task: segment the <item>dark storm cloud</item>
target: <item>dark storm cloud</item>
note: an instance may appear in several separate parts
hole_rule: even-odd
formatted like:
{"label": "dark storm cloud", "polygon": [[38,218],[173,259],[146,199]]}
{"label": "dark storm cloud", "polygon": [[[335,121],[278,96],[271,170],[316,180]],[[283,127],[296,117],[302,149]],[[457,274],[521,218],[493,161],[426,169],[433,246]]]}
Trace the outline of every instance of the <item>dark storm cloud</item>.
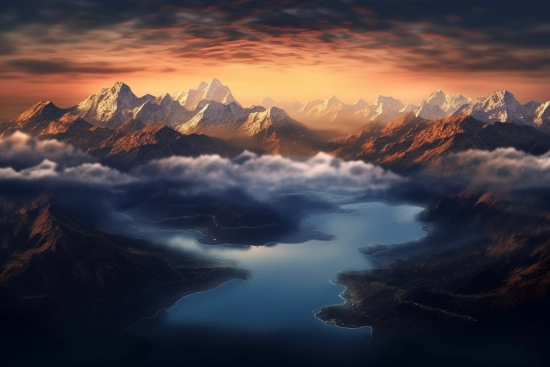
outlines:
{"label": "dark storm cloud", "polygon": [[[201,41],[212,41],[219,45],[228,42],[243,40],[258,43],[280,41],[300,47],[314,46],[314,42],[321,42],[334,52],[346,52],[345,56],[360,59],[368,57],[356,52],[380,49],[401,51],[396,56],[401,59],[392,62],[409,69],[424,70],[515,70],[534,71],[548,69],[548,51],[550,47],[550,29],[544,0],[473,1],[469,0],[403,0],[365,1],[342,0],[270,1],[176,1],[172,0],[112,1],[60,1],[45,1],[10,2],[4,5],[0,30],[17,34],[35,26],[40,26],[46,31],[51,27],[61,27],[67,31],[63,34],[80,34],[84,40],[88,32],[103,29],[118,29],[124,25],[125,31],[120,30],[122,35],[135,37],[137,46],[161,42],[173,42],[172,46],[181,50],[181,57],[196,57],[204,47]],[[252,62],[262,58],[260,53],[255,57],[244,57]],[[36,66],[30,65],[29,70],[37,70]],[[57,70],[53,65],[48,70]]]}
{"label": "dark storm cloud", "polygon": [[9,55],[14,54],[15,53],[17,49],[14,43],[10,41],[5,37],[0,36],[0,56]]}
{"label": "dark storm cloud", "polygon": [[94,74],[117,74],[130,73],[142,70],[143,69],[132,67],[114,67],[107,63],[98,61],[89,63],[76,63],[66,59],[42,60],[24,58],[22,59],[15,59],[5,62],[5,67],[3,71],[16,71],[39,75],[71,73]]}

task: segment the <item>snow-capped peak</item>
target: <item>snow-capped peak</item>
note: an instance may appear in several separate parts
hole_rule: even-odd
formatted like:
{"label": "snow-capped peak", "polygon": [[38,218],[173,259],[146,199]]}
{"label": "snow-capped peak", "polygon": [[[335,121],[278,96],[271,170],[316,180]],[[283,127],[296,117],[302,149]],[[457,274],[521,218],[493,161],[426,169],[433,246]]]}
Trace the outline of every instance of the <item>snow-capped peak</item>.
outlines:
{"label": "snow-capped peak", "polygon": [[525,106],[521,105],[509,91],[501,89],[488,96],[482,96],[471,102],[462,106],[456,113],[466,114],[470,115],[479,120],[488,123],[494,121],[533,125],[533,104],[528,104]]}
{"label": "snow-capped peak", "polygon": [[197,89],[191,89],[185,92],[181,92],[174,95],[174,99],[189,110],[195,110],[202,100],[219,102],[226,104],[234,102],[238,104],[228,87],[223,85],[218,79],[214,78],[210,84],[202,82]]}
{"label": "snow-capped peak", "polygon": [[95,125],[104,127],[108,125],[114,128],[123,123],[126,118],[131,115],[131,110],[154,98],[150,96],[146,96],[139,98],[131,91],[130,87],[122,82],[117,82],[110,88],[103,88],[98,93],[90,95],[86,99],[76,106],[76,114],[85,120]]}
{"label": "snow-capped peak", "polygon": [[129,98],[137,98],[128,85],[120,81],[115,83],[112,87],[108,88],[103,88],[99,93],[90,95],[88,98],[92,98],[95,96],[101,96],[104,98],[115,98],[119,99],[120,98],[124,99]]}
{"label": "snow-capped peak", "polygon": [[419,108],[419,106],[412,104],[409,103],[403,108],[398,112],[403,113],[416,112]]}
{"label": "snow-capped peak", "polygon": [[519,104],[514,95],[508,91],[504,89],[500,89],[496,91],[488,98],[494,101],[501,101],[505,103],[515,103]]}
{"label": "snow-capped peak", "polygon": [[462,106],[472,101],[458,93],[456,97],[445,93],[441,90],[435,90],[425,101],[429,106],[420,105],[419,113],[421,117],[429,119],[432,118],[440,118],[449,116],[458,110]]}
{"label": "snow-capped peak", "polygon": [[[416,116],[419,117],[430,120],[434,120],[443,118],[447,116],[446,112],[436,104],[434,102],[430,103],[429,101],[423,100],[420,105],[418,111],[416,112]],[[439,101],[437,98],[436,101]],[[442,100],[445,101],[445,99]]]}
{"label": "snow-capped peak", "polygon": [[479,97],[478,100],[483,102],[486,108],[490,108],[503,107],[510,109],[517,109],[521,105],[516,99],[513,94],[506,90],[502,89],[496,91],[488,97]]}
{"label": "snow-capped peak", "polygon": [[327,106],[329,105],[338,104],[342,103],[341,102],[338,98],[333,95],[332,95],[324,102]]}
{"label": "snow-capped peak", "polygon": [[427,100],[427,102],[431,105],[439,106],[444,103],[448,96],[441,90],[436,90],[431,94]]}
{"label": "snow-capped peak", "polygon": [[129,88],[129,86],[123,82],[119,81],[118,81],[116,82],[115,82],[112,88],[118,89],[125,88]]}
{"label": "snow-capped peak", "polygon": [[374,101],[373,104],[374,106],[379,107],[384,104],[384,109],[388,109],[398,111],[404,107],[404,106],[401,101],[392,97],[379,95]]}

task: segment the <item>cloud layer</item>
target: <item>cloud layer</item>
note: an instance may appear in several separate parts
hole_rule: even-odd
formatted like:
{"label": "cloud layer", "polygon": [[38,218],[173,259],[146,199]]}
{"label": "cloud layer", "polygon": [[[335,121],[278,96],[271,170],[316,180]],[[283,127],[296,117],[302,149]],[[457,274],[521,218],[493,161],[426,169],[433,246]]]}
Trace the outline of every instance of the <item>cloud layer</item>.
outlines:
{"label": "cloud layer", "polygon": [[20,132],[0,140],[0,179],[49,180],[71,181],[88,185],[122,185],[130,183],[154,184],[161,182],[181,185],[194,193],[226,190],[236,188],[251,193],[257,193],[317,191],[331,193],[363,194],[370,192],[381,192],[394,183],[403,181],[400,177],[377,166],[359,161],[346,162],[322,153],[308,160],[294,160],[277,156],[260,156],[247,152],[233,159],[229,159],[214,155],[201,156],[196,158],[186,157],[174,157],[153,161],[126,174],[94,162],[89,156],[73,147],[54,140],[41,141]]}
{"label": "cloud layer", "polygon": [[[427,171],[413,178],[405,179],[377,166],[360,161],[345,161],[320,153],[311,159],[297,160],[268,155],[260,156],[247,152],[233,159],[212,155],[196,157],[174,157],[153,161],[125,173],[93,161],[83,153],[63,143],[51,140],[39,141],[24,134],[20,133],[0,140],[0,198],[31,198],[44,194],[49,195],[92,224],[119,231],[130,231],[139,224],[148,228],[188,229],[209,228],[208,241],[214,243],[221,238],[230,243],[238,243],[245,237],[245,243],[264,243],[276,239],[282,241],[307,240],[308,236],[294,236],[294,232],[313,234],[310,227],[301,227],[302,220],[308,213],[335,210],[337,205],[346,201],[373,199],[424,202],[438,195],[474,189],[498,192],[546,192],[550,186],[550,153],[540,156],[534,156],[510,148],[491,151],[471,150],[443,157]],[[249,235],[243,237],[244,227]]]}
{"label": "cloud layer", "polygon": [[39,140],[19,132],[0,140],[0,180],[15,180],[61,182],[69,182],[79,185],[110,187],[119,187],[136,184],[155,187],[169,186],[186,195],[195,195],[210,192],[220,192],[237,189],[257,197],[296,192],[313,192],[350,195],[365,195],[381,196],[406,185],[420,184],[429,176],[428,183],[435,178],[439,185],[451,185],[502,191],[543,188],[550,187],[550,153],[539,156],[535,156],[510,148],[502,148],[492,151],[471,150],[441,157],[426,175],[417,177],[413,183],[380,167],[360,161],[344,161],[320,152],[314,158],[299,160],[269,155],[260,156],[246,151],[236,158],[230,159],[214,155],[206,155],[198,157],[172,157],[151,162],[124,173],[96,162],[93,158],[69,145],[53,140]]}
{"label": "cloud layer", "polygon": [[63,162],[64,166],[72,166],[79,165],[86,162],[92,162],[95,160],[83,152],[69,145],[53,140],[45,140],[41,141],[18,131],[8,137],[0,139],[0,167],[11,167],[17,170],[39,165],[42,161],[47,160]]}
{"label": "cloud layer", "polygon": [[455,184],[459,184],[463,186],[495,191],[507,191],[542,189],[548,189],[550,185],[550,152],[540,156],[534,156],[524,152],[518,151],[513,148],[502,148],[492,151],[470,150],[446,156],[441,159],[435,171],[450,182]]}
{"label": "cloud layer", "polygon": [[215,156],[202,156],[197,158],[181,157],[173,157],[152,162],[135,170],[133,173],[144,180],[151,177],[160,177],[164,180],[192,183],[196,190],[221,190],[234,187],[239,188],[244,188],[249,192],[265,192],[317,191],[332,193],[348,193],[355,194],[386,190],[391,184],[402,181],[400,177],[377,166],[359,161],[346,162],[323,153],[319,153],[313,158],[301,161],[271,155],[259,156],[252,153],[246,152],[232,160]]}
{"label": "cloud layer", "polygon": [[40,141],[19,133],[11,137],[0,140],[0,152],[4,152],[0,176],[0,204],[5,197],[11,200],[20,197],[22,202],[31,200],[39,195],[46,195],[92,225],[122,234],[134,233],[137,229],[199,229],[207,234],[204,241],[246,244],[261,244],[273,241],[299,242],[314,238],[326,238],[301,220],[309,213],[336,210],[336,202],[358,198],[384,198],[393,186],[403,183],[404,179],[379,167],[362,162],[345,162],[322,153],[308,160],[294,160],[276,156],[260,156],[247,152],[231,160],[214,155],[196,157],[174,157],[153,161],[125,173],[90,160],[83,153],[63,143],[50,140]]}
{"label": "cloud layer", "polygon": [[550,152],[537,157],[511,148],[502,148],[491,151],[470,150],[445,156],[430,166],[430,170],[412,180],[405,179],[378,166],[360,161],[345,161],[320,152],[313,158],[299,160],[270,155],[260,156],[246,151],[234,159],[224,158],[217,155],[207,155],[196,157],[173,157],[152,161],[125,173],[96,162],[94,158],[71,146],[54,140],[40,140],[18,132],[8,137],[0,139],[0,180],[14,180],[60,182],[70,182],[77,185],[108,187],[123,187],[127,185],[141,185],[155,187],[169,186],[184,195],[193,195],[237,189],[257,197],[290,193],[316,192],[333,194],[382,196],[405,186],[429,184],[435,179],[440,186],[451,185],[467,188],[478,188],[486,190],[506,191],[550,188]]}

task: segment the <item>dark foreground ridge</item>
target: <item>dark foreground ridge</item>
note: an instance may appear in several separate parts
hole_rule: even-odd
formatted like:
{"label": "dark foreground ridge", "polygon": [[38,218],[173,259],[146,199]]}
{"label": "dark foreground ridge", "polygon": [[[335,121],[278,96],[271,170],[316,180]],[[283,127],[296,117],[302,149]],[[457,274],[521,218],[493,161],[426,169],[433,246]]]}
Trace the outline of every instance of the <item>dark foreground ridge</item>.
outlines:
{"label": "dark foreground ridge", "polygon": [[538,195],[520,194],[507,196],[490,193],[476,194],[470,192],[441,198],[422,213],[421,219],[429,229],[428,236],[413,243],[389,246],[373,245],[360,249],[364,254],[378,258],[384,262],[394,259],[408,259],[395,261],[387,267],[370,271],[342,272],[338,277],[338,282],[346,287],[345,304],[322,309],[317,316],[325,321],[348,327],[373,326],[375,339],[383,339],[396,333],[401,335],[440,331],[482,323],[505,312],[511,312],[525,305],[535,304],[544,300],[550,285],[550,244],[547,226],[547,209],[537,202]]}
{"label": "dark foreground ridge", "polygon": [[[59,353],[59,346],[67,344],[77,349],[100,340],[118,339],[120,331],[127,326],[173,304],[184,295],[212,288],[230,279],[247,279],[248,272],[230,263],[195,257],[145,242],[112,235],[89,226],[72,213],[45,196],[23,203],[3,198],[0,202],[0,316],[2,323],[1,341],[4,361],[30,362],[50,346]],[[34,356],[23,351],[29,348],[37,348],[40,352]]]}

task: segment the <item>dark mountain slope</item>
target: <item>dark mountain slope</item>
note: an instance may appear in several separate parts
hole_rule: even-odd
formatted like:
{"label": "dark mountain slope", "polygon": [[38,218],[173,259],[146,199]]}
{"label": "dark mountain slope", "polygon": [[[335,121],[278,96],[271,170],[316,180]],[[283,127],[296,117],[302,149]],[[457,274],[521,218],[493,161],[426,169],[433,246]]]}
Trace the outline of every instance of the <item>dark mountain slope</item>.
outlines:
{"label": "dark mountain slope", "polygon": [[147,243],[109,234],[91,227],[78,219],[75,215],[46,197],[41,197],[25,205],[18,205],[3,198],[0,204],[0,312],[4,316],[12,314],[39,322],[51,320],[77,320],[81,323],[97,324],[100,328],[114,331],[170,305],[184,294],[203,290],[235,277],[245,278],[247,273],[228,264],[203,259],[199,260],[183,253],[170,251]]}
{"label": "dark mountain slope", "polygon": [[503,123],[485,124],[469,116],[453,116],[439,120],[427,121],[410,113],[386,125],[373,123],[360,132],[330,142],[327,147],[328,152],[345,159],[359,159],[375,163],[399,172],[409,172],[431,161],[436,158],[447,154],[471,149],[492,150],[502,147],[511,147],[534,154],[542,154],[550,149],[550,135],[532,127]]}

